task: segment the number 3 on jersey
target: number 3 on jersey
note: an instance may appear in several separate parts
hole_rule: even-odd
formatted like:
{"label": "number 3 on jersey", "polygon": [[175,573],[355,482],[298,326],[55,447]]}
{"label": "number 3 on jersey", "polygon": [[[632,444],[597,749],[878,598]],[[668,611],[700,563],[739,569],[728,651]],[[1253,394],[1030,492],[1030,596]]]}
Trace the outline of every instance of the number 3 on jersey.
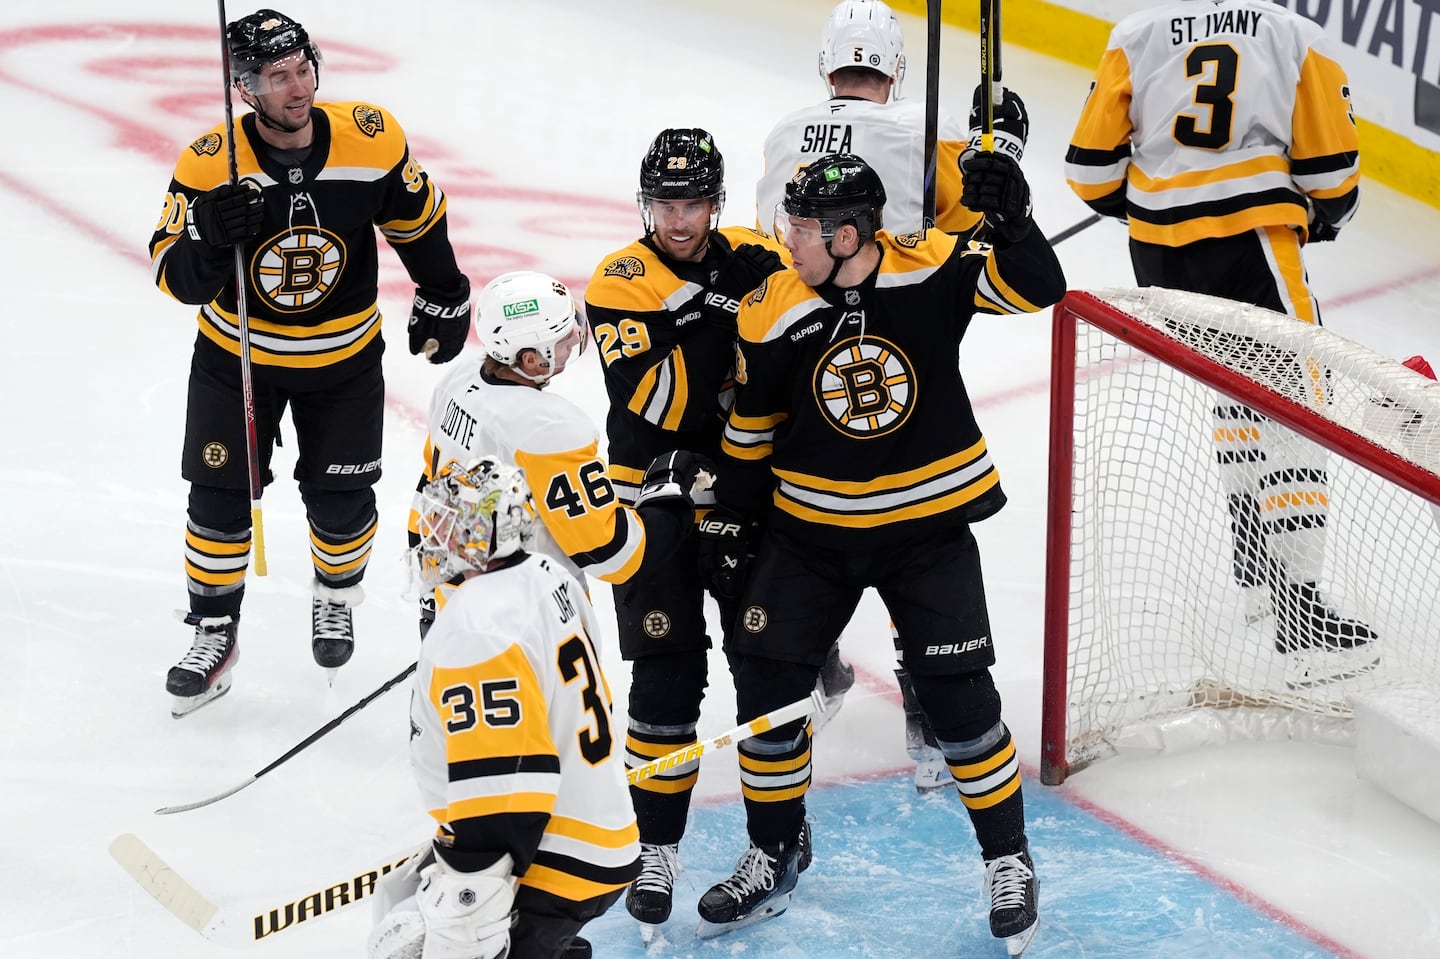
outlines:
{"label": "number 3 on jersey", "polygon": [[563,512],[567,517],[574,518],[581,516],[589,509],[603,509],[613,504],[617,496],[606,474],[604,465],[599,460],[592,460],[579,468],[575,477],[568,472],[557,473],[552,478],[546,490],[544,499],[546,507],[552,511]]}

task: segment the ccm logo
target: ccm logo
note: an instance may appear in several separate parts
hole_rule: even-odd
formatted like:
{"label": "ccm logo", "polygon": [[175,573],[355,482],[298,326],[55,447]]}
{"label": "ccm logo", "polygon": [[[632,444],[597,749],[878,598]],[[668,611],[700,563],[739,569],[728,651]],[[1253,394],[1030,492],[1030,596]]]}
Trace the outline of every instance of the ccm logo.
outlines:
{"label": "ccm logo", "polygon": [[708,518],[700,522],[700,532],[718,536],[739,536],[742,527],[738,524]]}
{"label": "ccm logo", "polygon": [[989,636],[958,643],[926,646],[925,655],[932,656],[957,655],[974,651],[989,646]]}
{"label": "ccm logo", "polygon": [[704,300],[706,305],[717,307],[731,313],[738,313],[739,301],[716,292],[706,293]]}
{"label": "ccm logo", "polygon": [[326,469],[327,475],[341,475],[362,474],[378,470],[381,466],[380,459],[366,463],[360,464],[329,464]]}

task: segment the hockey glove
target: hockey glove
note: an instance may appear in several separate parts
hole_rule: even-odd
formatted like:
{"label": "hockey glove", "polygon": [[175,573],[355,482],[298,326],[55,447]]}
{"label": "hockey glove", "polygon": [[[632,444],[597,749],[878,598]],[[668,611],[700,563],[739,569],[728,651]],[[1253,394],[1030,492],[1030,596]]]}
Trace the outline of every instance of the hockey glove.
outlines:
{"label": "hockey glove", "polygon": [[707,321],[733,331],[741,299],[760,285],[765,278],[783,268],[783,263],[778,253],[762,245],[747,243],[735,246],[709,289],[703,296],[702,307]]}
{"label": "hockey glove", "polygon": [[213,248],[221,249],[233,247],[258,235],[262,225],[264,209],[264,196],[259,190],[243,184],[225,183],[197,197],[186,211],[186,227],[191,238],[203,241]]}
{"label": "hockey glove", "polygon": [[683,450],[677,450],[657,456],[647,469],[634,504],[635,508],[667,502],[682,502],[685,508],[693,510],[695,493],[710,488],[714,481],[715,467],[706,457]]}
{"label": "hockey glove", "polygon": [[1340,231],[1339,227],[1327,221],[1320,213],[1320,208],[1307,198],[1307,206],[1309,210],[1308,235],[1306,242],[1324,242],[1333,241],[1337,238]]}
{"label": "hockey glove", "polygon": [[[1022,157],[1028,140],[1029,124],[1028,116],[1024,103],[1015,92],[1005,87],[1001,104],[992,108],[994,151],[1005,154],[1018,162]],[[982,137],[982,86],[976,85],[969,117],[969,148],[979,150]]]}
{"label": "hockey glove", "polygon": [[752,557],[759,538],[759,524],[723,507],[715,507],[699,522],[699,562],[701,577],[717,599],[737,599],[743,589]]}
{"label": "hockey glove", "polygon": [[515,884],[512,857],[506,853],[494,864],[478,872],[461,873],[439,858],[422,871],[421,883],[416,895],[416,903],[425,926],[423,956],[427,959],[500,959],[508,954]]}
{"label": "hockey glove", "polygon": [[984,214],[993,241],[997,237],[1007,243],[1016,243],[1025,237],[1033,226],[1031,215],[1031,192],[1018,163],[1006,154],[967,149],[959,159],[963,180],[961,203],[969,209]]}
{"label": "hockey glove", "polygon": [[467,278],[462,275],[457,288],[443,292],[423,287],[417,288],[408,325],[409,352],[416,355],[422,352],[432,364],[443,364],[455,358],[461,352],[469,332],[471,321],[470,286]]}

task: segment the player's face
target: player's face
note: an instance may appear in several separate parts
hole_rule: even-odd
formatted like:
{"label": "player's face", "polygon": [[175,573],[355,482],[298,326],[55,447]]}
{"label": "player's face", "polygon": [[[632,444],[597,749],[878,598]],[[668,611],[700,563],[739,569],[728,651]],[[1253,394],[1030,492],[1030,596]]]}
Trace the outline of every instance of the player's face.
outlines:
{"label": "player's face", "polygon": [[304,129],[310,122],[310,111],[318,81],[314,65],[303,50],[298,50],[260,68],[253,77],[249,91],[253,96],[255,109],[263,114],[279,129],[293,133]]}
{"label": "player's face", "polygon": [[791,253],[793,266],[801,278],[808,286],[815,287],[827,280],[834,265],[819,219],[790,216],[780,209],[775,218],[776,235]]}
{"label": "player's face", "polygon": [[586,339],[586,332],[587,328],[582,320],[564,339],[556,343],[553,351],[554,359],[551,372],[552,376],[564,370],[572,354],[578,352],[583,353]]}
{"label": "player's face", "polygon": [[653,223],[653,235],[655,243],[665,255],[680,261],[699,261],[706,251],[715,205],[712,200],[704,198],[689,199],[650,199],[646,200]]}

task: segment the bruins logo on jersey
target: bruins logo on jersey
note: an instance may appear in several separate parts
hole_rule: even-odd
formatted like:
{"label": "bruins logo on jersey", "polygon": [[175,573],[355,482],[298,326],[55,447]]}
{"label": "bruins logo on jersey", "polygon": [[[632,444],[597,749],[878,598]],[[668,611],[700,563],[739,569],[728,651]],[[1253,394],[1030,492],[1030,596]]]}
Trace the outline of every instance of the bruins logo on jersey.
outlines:
{"label": "bruins logo on jersey", "polygon": [[882,436],[900,427],[913,411],[916,392],[913,364],[890,342],[874,336],[857,337],[844,340],[830,348],[817,365],[813,379],[814,394],[820,409],[829,423],[849,438],[866,439]]}
{"label": "bruins logo on jersey", "polygon": [[359,129],[369,137],[373,138],[384,130],[383,115],[378,108],[364,104],[357,104],[353,111],[353,117]]}
{"label": "bruins logo on jersey", "polygon": [[645,274],[645,265],[639,258],[632,256],[622,256],[606,265],[603,272],[605,276],[616,276],[628,280]]}
{"label": "bruins logo on jersey", "polygon": [[345,266],[346,252],[343,242],[336,234],[311,226],[298,226],[276,238],[258,253],[252,263],[254,285],[262,291],[273,308],[282,312],[293,313],[312,309],[330,293]]}
{"label": "bruins logo on jersey", "polygon": [[768,281],[770,277],[766,276],[760,283],[758,287],[745,297],[745,303],[751,306],[756,305],[762,302],[768,289]]}
{"label": "bruins logo on jersey", "polygon": [[217,155],[220,151],[222,144],[222,137],[217,133],[212,132],[196,140],[190,145],[190,149],[198,156]]}
{"label": "bruins logo on jersey", "polygon": [[896,244],[903,247],[912,249],[918,246],[924,235],[923,230],[894,236],[894,240]]}

